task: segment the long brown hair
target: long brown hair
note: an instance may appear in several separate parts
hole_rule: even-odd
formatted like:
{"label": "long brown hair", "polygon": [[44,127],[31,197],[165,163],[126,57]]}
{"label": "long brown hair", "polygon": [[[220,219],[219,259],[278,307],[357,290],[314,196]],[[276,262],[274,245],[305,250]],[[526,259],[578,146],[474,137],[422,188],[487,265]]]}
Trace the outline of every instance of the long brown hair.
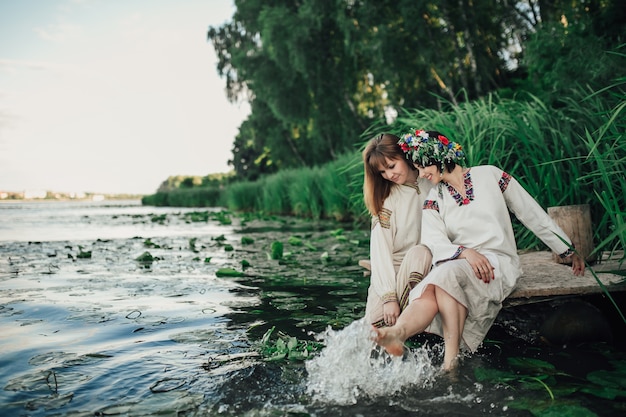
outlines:
{"label": "long brown hair", "polygon": [[402,150],[398,144],[400,138],[392,134],[387,133],[380,134],[370,140],[362,152],[364,167],[364,183],[363,188],[364,198],[364,202],[371,215],[378,215],[382,209],[384,201],[389,195],[394,183],[383,178],[380,172],[380,166],[387,167],[386,158],[404,161],[412,171],[416,169],[411,162],[407,160]]}

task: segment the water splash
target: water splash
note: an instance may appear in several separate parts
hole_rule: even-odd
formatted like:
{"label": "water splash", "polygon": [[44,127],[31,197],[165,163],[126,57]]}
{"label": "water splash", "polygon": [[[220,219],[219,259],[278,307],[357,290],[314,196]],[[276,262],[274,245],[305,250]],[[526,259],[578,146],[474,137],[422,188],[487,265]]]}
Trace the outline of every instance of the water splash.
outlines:
{"label": "water splash", "polygon": [[440,367],[434,364],[435,350],[426,346],[407,351],[403,357],[392,357],[373,342],[371,326],[361,319],[338,331],[328,329],[317,337],[324,342],[325,347],[318,356],[306,362],[306,368],[308,373],[307,392],[316,401],[344,405],[355,404],[359,398],[372,398],[391,395],[410,387],[426,387],[431,385],[435,377],[440,371]]}

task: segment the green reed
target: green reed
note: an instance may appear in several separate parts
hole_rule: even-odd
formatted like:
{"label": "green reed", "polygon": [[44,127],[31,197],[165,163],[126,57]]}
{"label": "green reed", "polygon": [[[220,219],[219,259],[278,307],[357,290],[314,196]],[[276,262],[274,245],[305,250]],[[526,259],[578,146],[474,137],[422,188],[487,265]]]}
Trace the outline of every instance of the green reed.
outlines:
{"label": "green reed", "polygon": [[158,192],[152,195],[142,197],[142,204],[146,205],[159,206],[199,207],[212,206],[219,205],[221,193],[218,187],[196,187],[198,188],[180,189],[174,189],[167,192]]}
{"label": "green reed", "polygon": [[297,170],[287,169],[289,170],[282,170],[272,175],[268,176],[262,178],[257,186],[256,193],[260,194],[260,204],[262,212],[268,214],[293,214],[291,205],[289,199],[289,194],[288,189],[292,187],[299,173]]}
{"label": "green reed", "polygon": [[231,184],[226,187],[220,200],[224,206],[233,211],[255,211],[267,214],[282,214],[314,219],[329,218],[341,221],[354,220],[362,216],[362,201],[354,199],[355,194],[361,195],[362,179],[362,169],[355,154],[346,154],[322,167],[318,167],[283,170],[254,182],[244,181]]}
{"label": "green reed", "polygon": [[342,221],[349,220],[357,220],[363,217],[364,211],[364,207],[362,199],[363,170],[360,153],[355,153],[351,154],[345,154],[341,156],[336,160],[320,169],[321,173],[320,178],[320,189],[322,193],[322,199],[325,217]]}
{"label": "green reed", "polygon": [[258,183],[251,181],[242,181],[229,184],[224,190],[220,199],[221,204],[233,211],[246,212],[255,211],[259,211],[259,200],[257,192],[254,191],[258,189]]}
{"label": "green reed", "polygon": [[313,168],[304,170],[290,170],[293,176],[290,180],[288,191],[288,200],[291,214],[300,217],[319,219],[323,216],[323,202],[322,200],[323,188],[321,188],[321,177],[324,173],[318,168]]}
{"label": "green reed", "polygon": [[626,195],[626,145],[624,141],[624,133],[626,129],[626,119],[623,115],[626,111],[626,100],[612,108],[604,111],[606,122],[593,131],[586,130],[581,138],[588,151],[584,163],[589,171],[580,179],[590,186],[600,205],[602,210],[598,209],[599,216],[597,222],[600,228],[604,231],[597,249],[606,249],[611,251],[619,248],[623,250],[626,246],[626,229],[624,195]]}

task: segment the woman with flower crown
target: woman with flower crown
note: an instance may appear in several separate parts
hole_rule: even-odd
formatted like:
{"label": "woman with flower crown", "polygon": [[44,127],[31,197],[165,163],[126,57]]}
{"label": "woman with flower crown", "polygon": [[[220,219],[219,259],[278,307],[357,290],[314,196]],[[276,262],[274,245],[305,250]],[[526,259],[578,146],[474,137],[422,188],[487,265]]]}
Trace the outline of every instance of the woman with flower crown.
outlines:
{"label": "woman with flower crown", "polygon": [[425,246],[420,245],[422,208],[425,196],[431,187],[430,182],[418,178],[418,172],[414,165],[406,158],[399,144],[400,137],[389,134],[379,134],[367,144],[362,153],[364,165],[364,202],[372,217],[370,244],[371,276],[366,305],[365,315],[367,322],[377,327],[394,324],[401,311],[408,303],[409,292],[426,274],[431,266],[431,254]]}
{"label": "woman with flower crown", "polygon": [[502,302],[514,289],[521,272],[509,211],[514,213],[519,220],[548,246],[563,257],[571,257],[573,274],[584,275],[584,260],[571,250],[571,241],[542,208],[511,175],[494,166],[488,165],[465,168],[465,155],[460,145],[436,131],[417,130],[403,136],[399,143],[402,149],[418,168],[420,177],[434,184],[423,206],[422,241],[431,251],[433,258],[433,269],[411,292],[409,304],[392,327],[375,330],[374,340],[392,355],[402,355],[404,341],[412,335],[423,332],[438,334],[444,338],[444,350],[443,369],[448,370],[456,367],[461,349],[475,351],[483,340],[501,308]]}

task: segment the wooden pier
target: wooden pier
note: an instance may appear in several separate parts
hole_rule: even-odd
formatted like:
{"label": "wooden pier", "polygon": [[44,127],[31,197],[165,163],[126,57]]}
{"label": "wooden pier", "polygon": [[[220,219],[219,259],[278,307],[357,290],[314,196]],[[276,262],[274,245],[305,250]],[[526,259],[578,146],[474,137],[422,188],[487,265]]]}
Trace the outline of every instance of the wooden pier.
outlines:
{"label": "wooden pier", "polygon": [[[559,297],[599,294],[604,291],[594,276],[594,274],[610,293],[617,291],[626,291],[626,276],[611,272],[626,271],[626,264],[620,264],[621,253],[610,258],[606,258],[591,266],[593,273],[588,266],[583,276],[575,276],[572,272],[570,266],[554,262],[551,251],[539,251],[519,254],[523,274],[518,281],[517,287],[505,301],[504,306],[513,306],[545,301]],[[360,260],[358,264],[366,269],[365,274],[369,276],[370,266],[370,260]]]}

